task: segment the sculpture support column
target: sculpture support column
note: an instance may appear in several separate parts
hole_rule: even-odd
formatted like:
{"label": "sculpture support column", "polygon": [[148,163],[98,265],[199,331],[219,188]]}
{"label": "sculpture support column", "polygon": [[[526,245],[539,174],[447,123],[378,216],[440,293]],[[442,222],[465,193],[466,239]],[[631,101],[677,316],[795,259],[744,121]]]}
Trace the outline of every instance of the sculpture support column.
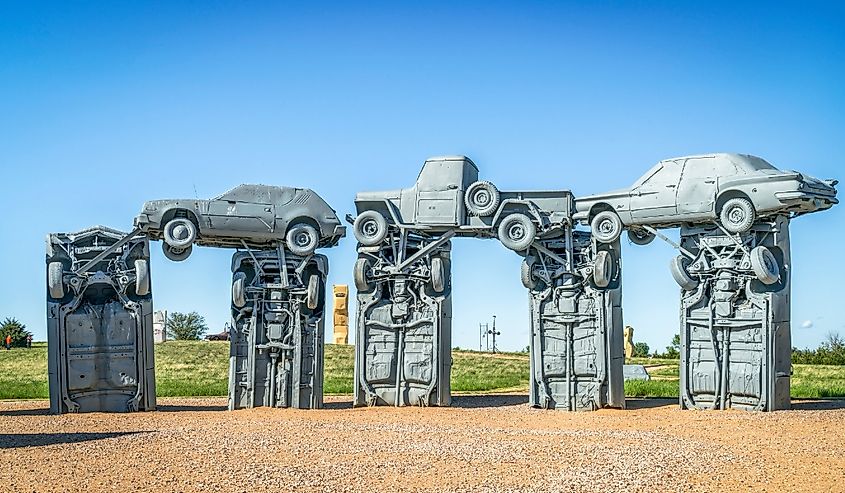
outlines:
{"label": "sculpture support column", "polygon": [[717,227],[684,227],[681,231],[681,246],[693,255],[695,259],[677,258],[673,264],[673,274],[682,286],[680,319],[681,351],[680,382],[680,406],[686,409],[726,409],[731,408],[766,411],[790,408],[791,343],[790,320],[790,250],[788,217],[780,216],[771,221],[757,221],[748,233],[732,235]]}
{"label": "sculpture support column", "polygon": [[279,249],[262,251],[237,251],[232,258],[233,281],[232,286],[229,386],[229,409],[261,407],[321,408],[323,404],[324,322],[328,260],[324,255],[317,254],[307,257],[300,257]]}

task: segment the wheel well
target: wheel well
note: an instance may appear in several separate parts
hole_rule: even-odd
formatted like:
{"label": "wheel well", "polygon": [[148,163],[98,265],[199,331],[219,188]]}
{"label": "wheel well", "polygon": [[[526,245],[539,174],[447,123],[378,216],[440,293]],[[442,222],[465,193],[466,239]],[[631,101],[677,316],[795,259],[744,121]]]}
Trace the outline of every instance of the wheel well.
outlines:
{"label": "wheel well", "polygon": [[[749,196],[743,192],[738,190],[730,190],[723,192],[717,199],[715,212],[718,216],[721,212],[722,208],[727,201],[734,198],[743,198],[751,201]],[[753,208],[753,201],[752,206]]]}
{"label": "wheel well", "polygon": [[318,234],[318,241],[321,240],[322,233],[318,223],[314,218],[307,216],[301,216],[289,221],[285,230],[285,235],[294,226],[300,224],[307,224],[315,228]]}
{"label": "wheel well", "polygon": [[537,220],[536,216],[528,205],[523,203],[508,203],[501,207],[494,217],[495,221],[491,224],[496,228],[505,218],[514,213],[521,213],[527,216],[533,222]]}
{"label": "wheel well", "polygon": [[194,212],[186,209],[180,208],[174,208],[169,210],[162,215],[162,219],[161,223],[162,227],[168,222],[172,219],[176,217],[185,217],[192,221],[197,228],[198,233],[199,231],[199,226],[198,219]]}
{"label": "wheel well", "polygon": [[590,210],[589,217],[588,221],[592,222],[593,219],[598,213],[606,211],[610,211],[615,213],[615,210],[609,204],[605,203],[597,203],[592,206]]}

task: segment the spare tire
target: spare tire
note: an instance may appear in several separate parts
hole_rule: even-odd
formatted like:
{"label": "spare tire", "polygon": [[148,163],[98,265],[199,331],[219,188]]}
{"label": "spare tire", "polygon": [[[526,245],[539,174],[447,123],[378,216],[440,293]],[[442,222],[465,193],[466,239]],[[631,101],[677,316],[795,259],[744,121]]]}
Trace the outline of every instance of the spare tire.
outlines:
{"label": "spare tire", "polygon": [[135,275],[136,275],[135,290],[136,295],[141,296],[145,296],[149,294],[150,290],[150,275],[148,261],[144,259],[136,259],[134,263]]}
{"label": "spare tire", "polygon": [[682,289],[687,291],[691,291],[697,288],[700,283],[688,273],[687,268],[690,263],[689,259],[683,255],[679,255],[671,260],[670,265],[670,270],[673,278]]}
{"label": "spare tire", "polygon": [[303,256],[308,256],[314,253],[319,243],[319,234],[316,229],[312,225],[305,223],[299,223],[290,227],[286,235],[286,242],[288,250],[294,255]]}
{"label": "spare tire", "polygon": [[525,258],[521,264],[521,269],[520,276],[522,284],[528,289],[532,291],[538,290],[541,284],[539,279],[537,279],[533,272],[534,267],[538,259],[533,255],[530,255],[525,257]]}
{"label": "spare tire", "polygon": [[373,210],[367,210],[358,215],[353,224],[353,232],[355,237],[360,244],[364,246],[372,246],[379,245],[386,237],[388,230],[387,220],[380,212]]}
{"label": "spare tire", "polygon": [[632,228],[627,231],[628,238],[634,245],[644,246],[649,244],[655,239],[656,235],[653,233],[644,229]]}
{"label": "spare tire", "polygon": [[358,292],[364,293],[372,291],[374,284],[368,277],[368,273],[372,267],[372,264],[369,258],[362,257],[357,259],[354,268],[353,275],[354,283]]}
{"label": "spare tire", "polygon": [[522,213],[516,212],[507,216],[500,222],[498,230],[498,238],[505,247],[517,252],[527,250],[535,240],[536,236],[536,226],[532,220],[526,215]]}
{"label": "spare tire", "polygon": [[596,287],[603,288],[607,287],[613,279],[613,268],[614,260],[612,255],[607,250],[602,250],[597,253],[594,261],[593,276],[593,280]]}
{"label": "spare tire", "polygon": [[500,194],[496,187],[489,181],[476,181],[467,188],[464,195],[464,201],[468,212],[473,215],[480,216],[488,216],[494,213],[498,208],[500,201]]}
{"label": "spare tire", "polygon": [[165,242],[162,242],[162,247],[165,257],[172,261],[183,261],[189,257],[191,253],[192,249],[192,245],[188,245],[187,247],[183,248],[176,248],[172,247]]}
{"label": "spare tire", "polygon": [[767,285],[771,285],[777,283],[780,277],[779,272],[779,266],[777,260],[770,250],[764,246],[759,246],[751,250],[750,258],[752,269],[756,277],[763,283]]}
{"label": "spare tire", "polygon": [[320,280],[319,275],[315,274],[309,277],[308,279],[306,297],[306,304],[307,308],[311,310],[315,310],[319,305],[319,293],[320,289],[319,282]]}
{"label": "spare tire", "polygon": [[65,295],[65,291],[63,279],[63,275],[64,267],[62,262],[52,262],[48,264],[48,291],[51,297],[55,299],[62,299]]}

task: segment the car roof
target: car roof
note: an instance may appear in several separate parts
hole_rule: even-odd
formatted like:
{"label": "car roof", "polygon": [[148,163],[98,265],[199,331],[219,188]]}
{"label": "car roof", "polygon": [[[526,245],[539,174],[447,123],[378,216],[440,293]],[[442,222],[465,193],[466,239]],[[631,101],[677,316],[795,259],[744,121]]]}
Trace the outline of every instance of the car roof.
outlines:
{"label": "car roof", "polygon": [[660,163],[692,159],[709,158],[723,159],[738,162],[747,162],[753,159],[761,159],[759,157],[747,154],[733,153],[711,153],[705,154],[692,155],[677,157],[661,160]]}
{"label": "car roof", "polygon": [[424,164],[433,161],[464,161],[473,166],[478,172],[478,167],[469,157],[462,155],[444,155],[442,156],[436,156],[427,158]]}
{"label": "car roof", "polygon": [[267,198],[273,195],[275,191],[276,194],[295,189],[292,187],[258,184],[240,184],[213,198],[210,200],[217,200],[224,199],[225,197],[238,194],[238,198],[244,199],[247,198],[252,198],[256,199],[261,198]]}

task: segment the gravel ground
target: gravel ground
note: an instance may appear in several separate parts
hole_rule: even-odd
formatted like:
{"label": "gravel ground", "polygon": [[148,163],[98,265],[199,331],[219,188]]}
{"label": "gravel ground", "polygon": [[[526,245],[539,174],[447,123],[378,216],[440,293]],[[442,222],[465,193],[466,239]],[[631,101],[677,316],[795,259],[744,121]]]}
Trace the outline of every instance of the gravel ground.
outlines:
{"label": "gravel ground", "polygon": [[46,401],[0,401],[0,491],[383,491],[414,490],[492,492],[499,491],[822,491],[845,491],[845,401],[796,403],[797,410],[768,413],[680,411],[674,402],[662,400],[629,400],[628,411],[607,410],[591,413],[567,413],[527,408],[525,395],[456,396],[453,408],[351,408],[347,397],[329,398],[325,411],[262,409],[227,412],[225,399],[160,399],[158,412],[129,414],[46,415]]}

